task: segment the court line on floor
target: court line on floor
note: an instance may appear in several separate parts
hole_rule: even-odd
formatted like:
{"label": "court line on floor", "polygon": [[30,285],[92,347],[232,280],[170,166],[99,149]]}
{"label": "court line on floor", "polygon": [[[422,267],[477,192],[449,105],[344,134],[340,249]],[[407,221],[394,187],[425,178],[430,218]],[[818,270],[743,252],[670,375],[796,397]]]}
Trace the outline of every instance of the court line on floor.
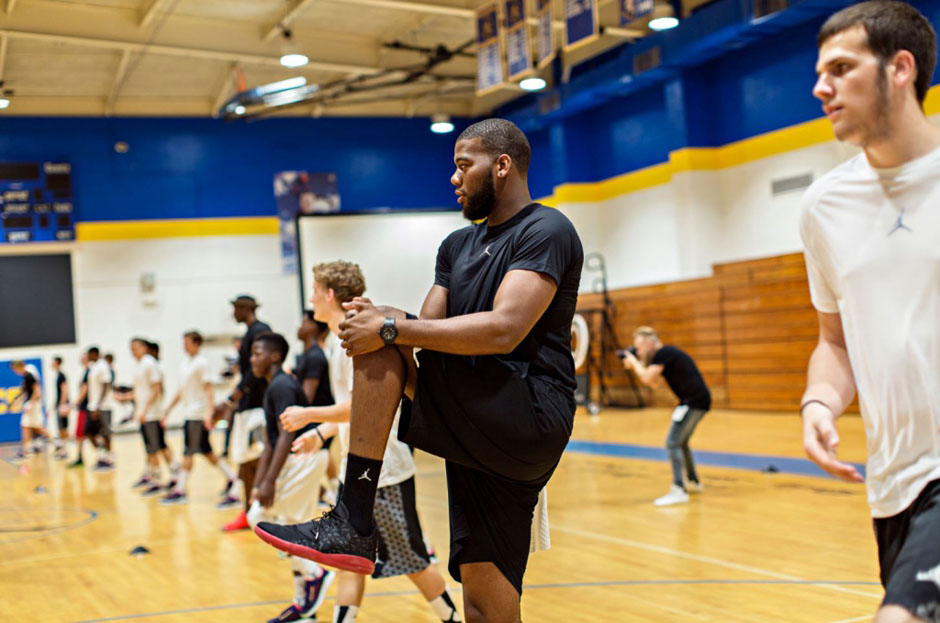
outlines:
{"label": "court line on floor", "polygon": [[712,557],[622,538],[610,536],[560,525],[552,523],[551,530],[633,548],[719,566],[730,569],[802,584],[813,584],[818,587],[859,596],[882,600],[883,595],[849,588],[824,581],[816,583],[808,579]]}
{"label": "court line on floor", "polygon": [[[835,479],[809,460],[801,458],[695,450],[692,455],[696,463],[709,466],[749,470],[762,472],[772,465],[778,473]],[[566,451],[584,454],[622,458],[626,458],[668,462],[669,458],[666,448],[632,444],[578,440],[572,439],[568,445]],[[864,477],[864,465],[853,463]]]}
{"label": "court line on floor", "polygon": [[[713,585],[819,585],[818,581],[754,580],[734,580],[711,579],[707,580],[629,580],[537,584],[524,586],[524,591],[552,589],[629,586]],[[263,601],[198,607],[147,613],[140,613],[76,621],[73,623],[104,623],[139,618],[154,618],[174,615],[257,607],[283,604],[285,600]],[[412,596],[421,594],[416,590],[406,590],[404,591],[389,591],[365,594],[365,598]],[[859,581],[829,582],[834,585],[866,585],[872,583]],[[451,588],[452,593],[461,593],[461,587]]]}

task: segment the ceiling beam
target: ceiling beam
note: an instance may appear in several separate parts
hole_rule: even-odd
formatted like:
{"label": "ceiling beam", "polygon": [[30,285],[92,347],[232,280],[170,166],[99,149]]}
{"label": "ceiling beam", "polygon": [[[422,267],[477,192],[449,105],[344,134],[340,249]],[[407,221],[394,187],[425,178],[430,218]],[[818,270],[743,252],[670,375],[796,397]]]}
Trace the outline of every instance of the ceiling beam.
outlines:
{"label": "ceiling beam", "polygon": [[276,19],[273,24],[264,27],[262,39],[265,41],[269,41],[275,37],[280,31],[280,26],[288,27],[314,0],[292,0]]}
{"label": "ceiling beam", "polygon": [[140,12],[140,17],[138,25],[141,28],[147,28],[153,20],[164,1],[165,0],[148,0]]}
{"label": "ceiling beam", "polygon": [[352,4],[383,9],[389,9],[423,13],[428,13],[453,17],[466,18],[472,18],[476,15],[473,9],[445,6],[409,0],[341,0],[341,4],[348,5]]}
{"label": "ceiling beam", "polygon": [[5,33],[0,33],[0,81],[2,81],[4,77],[5,69],[5,63],[7,54],[8,38]]}
{"label": "ceiling beam", "polygon": [[126,74],[131,54],[130,50],[125,49],[121,51],[121,56],[116,70],[105,106],[105,117],[111,117],[118,95]]}
{"label": "ceiling beam", "polygon": [[[73,45],[135,52],[162,55],[246,63],[281,67],[279,57],[245,53],[234,50],[215,50],[177,46],[157,45],[112,39],[84,37],[7,29],[0,32],[5,34],[11,39],[17,39],[62,43]],[[301,70],[357,74],[371,73],[380,70],[380,67],[372,65],[362,65],[312,60]]]}

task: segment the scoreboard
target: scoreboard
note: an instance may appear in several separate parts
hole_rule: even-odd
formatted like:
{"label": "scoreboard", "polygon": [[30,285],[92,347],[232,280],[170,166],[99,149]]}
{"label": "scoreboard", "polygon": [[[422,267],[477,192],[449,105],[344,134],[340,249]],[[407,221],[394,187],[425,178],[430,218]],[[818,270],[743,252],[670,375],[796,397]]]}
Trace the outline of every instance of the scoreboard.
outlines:
{"label": "scoreboard", "polygon": [[70,162],[36,162],[30,163],[0,162],[0,234],[0,243],[16,243],[62,241],[75,240]]}

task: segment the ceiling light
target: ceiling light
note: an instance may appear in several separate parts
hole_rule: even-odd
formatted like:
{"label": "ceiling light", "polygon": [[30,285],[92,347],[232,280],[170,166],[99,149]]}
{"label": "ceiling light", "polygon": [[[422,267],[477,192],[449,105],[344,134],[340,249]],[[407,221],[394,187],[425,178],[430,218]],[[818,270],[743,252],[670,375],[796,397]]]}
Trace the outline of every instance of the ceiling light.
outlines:
{"label": "ceiling light", "polygon": [[0,98],[0,109],[3,109],[8,108],[10,104],[10,100],[5,98]]}
{"label": "ceiling light", "polygon": [[306,85],[306,77],[296,77],[260,86],[256,88],[256,93],[262,96],[274,93],[291,89],[295,89]]}
{"label": "ceiling light", "polygon": [[293,41],[291,31],[282,27],[284,40],[282,44],[280,62],[282,66],[290,68],[300,67],[306,65],[309,61],[308,57],[299,51]]}
{"label": "ceiling light", "polygon": [[430,128],[433,133],[440,134],[444,134],[452,132],[454,129],[454,125],[450,120],[449,115],[444,115],[436,114],[431,117],[432,122]]}
{"label": "ceiling light", "polygon": [[241,115],[245,114],[246,110],[245,106],[239,105],[235,107],[234,111],[236,115]]}
{"label": "ceiling light", "polygon": [[522,89],[526,91],[538,91],[544,89],[547,84],[545,80],[539,77],[529,77],[520,81],[519,86]]}
{"label": "ceiling light", "polygon": [[651,20],[648,24],[649,28],[653,30],[660,31],[674,28],[679,25],[679,20],[674,17],[660,17]]}

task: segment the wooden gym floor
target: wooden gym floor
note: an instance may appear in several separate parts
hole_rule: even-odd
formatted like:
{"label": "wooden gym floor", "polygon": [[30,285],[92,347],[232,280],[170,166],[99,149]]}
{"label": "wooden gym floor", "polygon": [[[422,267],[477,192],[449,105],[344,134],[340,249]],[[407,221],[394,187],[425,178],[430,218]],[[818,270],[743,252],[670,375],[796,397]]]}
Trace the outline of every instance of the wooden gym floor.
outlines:
{"label": "wooden gym floor", "polygon": [[[763,622],[842,623],[869,621],[880,600],[874,541],[863,488],[841,483],[824,476],[803,459],[797,416],[715,411],[706,416],[692,441],[707,491],[684,506],[657,508],[650,502],[669,488],[669,470],[661,445],[670,421],[667,409],[607,410],[596,419],[579,412],[572,444],[549,487],[552,548],[530,558],[522,604],[525,622]],[[224,534],[218,530],[235,512],[214,510],[222,476],[197,457],[188,505],[164,507],[130,489],[144,461],[141,443],[135,434],[116,438],[117,471],[70,470],[45,455],[14,463],[12,446],[0,451],[0,621],[86,622],[234,623],[267,621],[288,604],[293,591],[287,563],[250,533]],[[359,620],[363,622],[433,622],[435,618],[406,578],[370,581]],[[435,458],[418,454],[418,500],[425,531],[445,561],[448,538],[443,464]],[[864,434],[859,418],[847,415],[840,423],[843,459],[860,462],[864,460]],[[320,621],[331,621],[333,588],[320,613]],[[152,553],[139,557],[127,554],[136,545],[145,545]],[[181,435],[171,432],[168,440],[175,452],[180,449]]]}

